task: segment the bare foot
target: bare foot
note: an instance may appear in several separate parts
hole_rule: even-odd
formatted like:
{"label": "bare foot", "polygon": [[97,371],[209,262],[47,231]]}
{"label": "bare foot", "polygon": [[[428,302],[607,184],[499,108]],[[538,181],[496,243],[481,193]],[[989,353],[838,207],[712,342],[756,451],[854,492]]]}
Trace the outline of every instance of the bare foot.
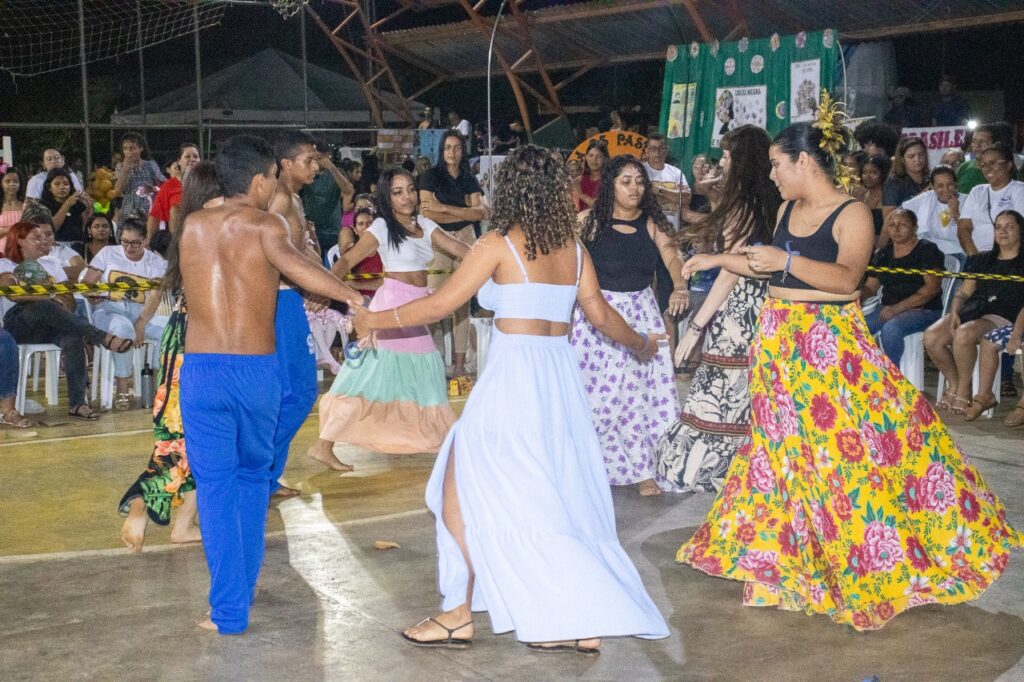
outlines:
{"label": "bare foot", "polygon": [[171,539],[172,543],[179,544],[184,544],[198,542],[202,540],[200,528],[194,525],[180,529],[177,525],[172,528]]}
{"label": "bare foot", "polygon": [[640,482],[637,486],[637,490],[641,496],[653,496],[660,495],[661,491],[653,479],[649,479]]}
{"label": "bare foot", "polygon": [[300,496],[301,494],[301,490],[287,486],[282,483],[278,489],[271,495],[271,498],[285,499]]}
{"label": "bare foot", "polygon": [[319,438],[318,441],[307,451],[307,455],[311,458],[325,465],[332,470],[342,472],[349,472],[354,471],[354,466],[345,463],[339,460],[333,453],[333,443]]}
{"label": "bare foot", "polygon": [[452,637],[456,639],[471,640],[473,635],[472,613],[464,605],[455,609],[440,614],[430,619],[426,619],[404,631],[405,637],[415,642],[429,642],[448,639],[449,634],[447,629],[453,629]]}
{"label": "bare foot", "polygon": [[141,553],[143,547],[148,521],[145,505],[143,499],[138,497],[132,500],[128,517],[123,522],[121,530],[121,538],[125,545],[134,553]]}
{"label": "bare foot", "polygon": [[218,631],[215,623],[214,623],[209,615],[200,620],[195,623],[196,626],[202,629],[214,632],[216,633]]}

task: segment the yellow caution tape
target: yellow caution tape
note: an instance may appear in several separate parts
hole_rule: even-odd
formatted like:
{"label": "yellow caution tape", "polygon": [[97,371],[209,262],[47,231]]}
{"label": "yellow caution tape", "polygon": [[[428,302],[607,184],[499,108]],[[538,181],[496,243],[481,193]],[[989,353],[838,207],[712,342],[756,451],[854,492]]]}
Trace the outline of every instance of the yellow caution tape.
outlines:
{"label": "yellow caution tape", "polygon": [[929,275],[943,278],[970,279],[995,281],[1024,282],[1024,276],[987,273],[952,272],[939,270],[903,268],[881,267],[868,266],[867,271],[871,273],[881,273],[915,275]]}
{"label": "yellow caution tape", "polygon": [[[380,279],[385,277],[386,273],[353,273],[342,277],[346,280],[363,280]],[[427,270],[424,272],[428,275],[433,275],[452,274],[454,270],[442,270],[437,269],[433,270]]]}
{"label": "yellow caution tape", "polygon": [[86,294],[113,291],[119,292],[158,289],[161,284],[160,280],[149,280],[130,283],[97,283],[93,284],[79,283],[64,283],[41,285],[31,284],[4,286],[0,286],[0,296],[55,295],[82,293]]}

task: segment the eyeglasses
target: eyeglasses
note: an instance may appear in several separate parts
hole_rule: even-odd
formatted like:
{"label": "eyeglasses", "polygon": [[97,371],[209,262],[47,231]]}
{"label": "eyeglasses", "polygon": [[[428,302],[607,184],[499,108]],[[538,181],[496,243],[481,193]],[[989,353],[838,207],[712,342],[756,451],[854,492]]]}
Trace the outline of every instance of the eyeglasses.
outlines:
{"label": "eyeglasses", "polygon": [[144,242],[143,240],[121,240],[120,243],[122,246],[135,247],[139,247],[143,246]]}

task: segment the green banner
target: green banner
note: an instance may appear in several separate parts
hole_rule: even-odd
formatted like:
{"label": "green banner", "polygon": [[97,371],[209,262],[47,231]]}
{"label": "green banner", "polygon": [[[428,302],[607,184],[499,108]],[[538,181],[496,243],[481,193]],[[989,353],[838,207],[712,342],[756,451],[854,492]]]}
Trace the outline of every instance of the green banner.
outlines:
{"label": "green banner", "polygon": [[730,129],[749,123],[760,125],[773,135],[792,123],[812,120],[822,87],[832,93],[838,79],[838,69],[841,58],[837,31],[829,29],[820,32],[781,36],[777,34],[767,39],[742,39],[736,42],[669,46],[667,54],[659,129],[668,137],[669,150],[689,177],[692,156],[718,148],[721,136]]}

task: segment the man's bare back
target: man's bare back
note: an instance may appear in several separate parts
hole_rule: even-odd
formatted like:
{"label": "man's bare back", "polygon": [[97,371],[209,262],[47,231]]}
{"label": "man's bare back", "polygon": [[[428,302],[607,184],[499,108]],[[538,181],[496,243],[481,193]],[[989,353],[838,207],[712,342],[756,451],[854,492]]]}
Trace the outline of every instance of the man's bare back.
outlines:
{"label": "man's bare back", "polygon": [[306,289],[337,300],[361,301],[359,295],[321,267],[317,267],[293,246],[282,218],[233,199],[226,199],[223,206],[201,210],[187,217],[181,243],[181,270],[188,303],[189,321],[185,347],[186,353],[265,354],[275,353],[274,319],[277,291],[282,273]]}

